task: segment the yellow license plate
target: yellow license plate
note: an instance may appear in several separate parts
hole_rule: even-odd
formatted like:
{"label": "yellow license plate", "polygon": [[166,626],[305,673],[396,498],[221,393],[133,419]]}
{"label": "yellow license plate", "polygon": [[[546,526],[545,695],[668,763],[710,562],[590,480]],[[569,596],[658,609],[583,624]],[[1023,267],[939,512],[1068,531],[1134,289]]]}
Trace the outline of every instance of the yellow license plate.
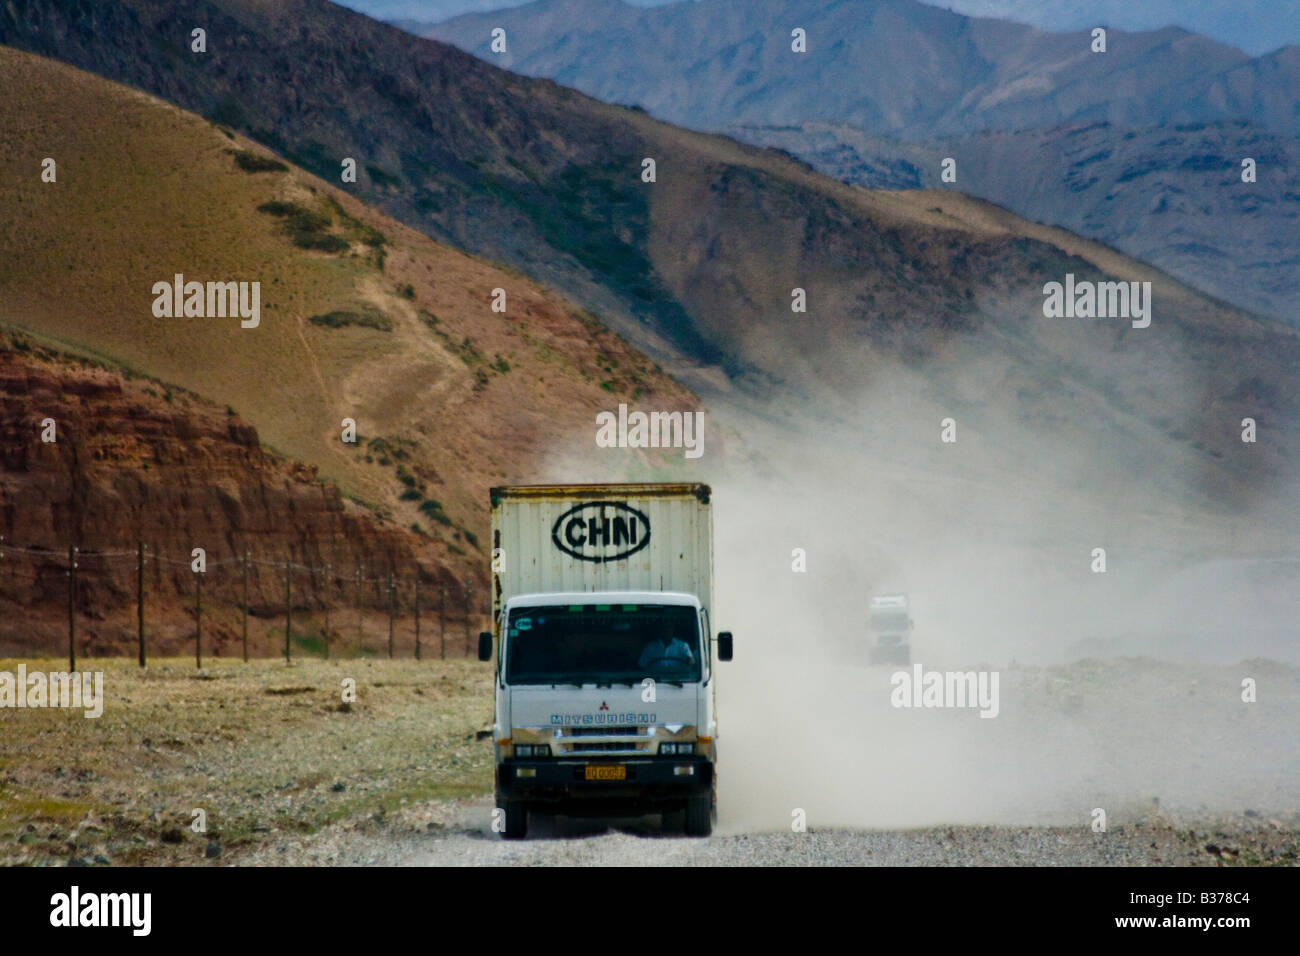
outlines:
{"label": "yellow license plate", "polygon": [[626,765],[587,765],[585,769],[585,779],[589,781],[626,781]]}

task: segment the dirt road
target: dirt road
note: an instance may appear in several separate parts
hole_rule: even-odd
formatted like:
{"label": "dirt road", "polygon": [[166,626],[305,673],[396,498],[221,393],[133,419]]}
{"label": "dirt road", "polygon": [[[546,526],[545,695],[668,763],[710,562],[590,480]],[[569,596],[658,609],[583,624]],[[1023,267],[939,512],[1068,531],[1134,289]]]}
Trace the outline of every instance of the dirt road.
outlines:
{"label": "dirt road", "polygon": [[[663,834],[658,818],[608,822],[534,819],[528,842],[504,843],[491,829],[492,750],[482,731],[491,711],[491,683],[476,661],[211,662],[200,673],[184,661],[154,663],[144,673],[130,660],[95,660],[105,671],[103,716],[94,720],[70,710],[0,709],[0,865],[478,864],[907,864],[1140,865],[1298,863],[1300,849],[1300,672],[1268,660],[1213,668],[1133,659],[1002,669],[999,716],[986,720],[972,709],[918,710],[890,706],[890,670],[828,666],[804,682],[781,679],[813,664],[756,654],[737,663],[719,697],[727,732],[720,770],[720,826],[704,841]],[[1242,701],[1243,677],[1258,680],[1259,702]],[[342,684],[356,681],[356,701],[340,702]],[[1092,832],[1093,814],[1106,810],[1106,832]],[[194,830],[197,809],[206,814],[206,831]],[[26,661],[29,670],[60,665]],[[792,832],[801,816],[807,832]]]}
{"label": "dirt road", "polygon": [[1198,826],[1178,827],[1162,820],[1122,825],[1097,834],[1087,827],[940,827],[910,830],[813,829],[807,832],[729,833],[723,828],[707,839],[691,839],[663,832],[657,817],[611,821],[534,817],[529,840],[508,843],[490,830],[490,800],[429,804],[404,810],[400,815],[334,827],[309,838],[287,840],[243,861],[262,865],[507,866],[747,866],[864,865],[941,866],[1006,865],[1011,866],[1300,865],[1300,821],[1220,818]]}

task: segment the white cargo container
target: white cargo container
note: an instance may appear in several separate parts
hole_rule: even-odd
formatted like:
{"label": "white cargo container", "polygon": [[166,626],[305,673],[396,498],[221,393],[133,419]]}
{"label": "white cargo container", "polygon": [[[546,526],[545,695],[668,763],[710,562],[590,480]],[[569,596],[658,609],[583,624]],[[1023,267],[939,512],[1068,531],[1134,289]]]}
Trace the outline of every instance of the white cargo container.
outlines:
{"label": "white cargo container", "polygon": [[574,814],[660,813],[692,835],[708,835],[715,819],[717,742],[713,660],[731,658],[731,634],[712,632],[712,531],[709,486],[700,484],[529,485],[491,489],[494,631],[480,635],[480,658],[489,661],[496,646],[496,793],[507,839],[526,835],[529,810]]}

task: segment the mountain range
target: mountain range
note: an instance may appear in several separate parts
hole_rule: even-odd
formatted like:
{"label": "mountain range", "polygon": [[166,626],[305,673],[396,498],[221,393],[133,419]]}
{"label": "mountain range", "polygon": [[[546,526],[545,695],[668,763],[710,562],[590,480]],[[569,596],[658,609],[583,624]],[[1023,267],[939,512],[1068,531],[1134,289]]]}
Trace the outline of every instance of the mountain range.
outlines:
{"label": "mountain range", "polygon": [[[1122,0],[992,0],[931,0],[930,5],[975,17],[993,18],[1029,24],[1043,30],[1056,31],[1087,29],[1101,25],[1132,31],[1178,26],[1228,44],[1256,56],[1285,45],[1300,43],[1300,9],[1284,0],[1152,0],[1138,5]],[[464,14],[492,11],[525,5],[521,0],[349,0],[345,5],[378,19],[394,22],[436,23]],[[698,0],[626,0],[633,5],[642,7],[694,2]]]}
{"label": "mountain range", "polygon": [[[761,0],[741,5],[712,0],[641,9],[616,0],[544,0],[524,6],[432,24],[402,23],[408,30],[454,43],[496,65],[573,86],[601,99],[638,106],[665,120],[785,149],[828,174],[871,188],[949,187],[996,202],[1032,219],[1068,228],[1151,262],[1193,286],[1244,307],[1300,323],[1300,195],[1293,185],[1300,123],[1300,47],[1290,45],[1256,57],[1177,27],[1135,33],[1110,29],[1105,53],[1092,52],[1090,31],[1048,33],[1027,25],[960,15],[910,0],[828,4],[819,0]],[[795,26],[806,31],[807,53],[792,53],[790,33]],[[506,52],[489,49],[492,28],[506,30]],[[956,179],[940,182],[941,160],[957,159]],[[1242,182],[1241,162],[1255,160],[1257,182]]]}
{"label": "mountain range", "polygon": [[[1300,116],[1294,95],[1300,75],[1300,46],[1287,46],[1258,58],[1175,26],[1141,33],[1110,29],[1105,53],[1093,52],[1089,30],[1052,33],[1009,21],[968,17],[912,0],[828,3],[823,0],[756,0],[743,4],[714,0],[641,8],[615,0],[543,0],[520,7],[458,17],[420,30],[516,72],[548,77],[606,101],[638,105],[659,118],[696,129],[724,129],[734,124],[788,125],[818,120],[859,127],[876,134],[916,140],[994,129],[1011,130],[1104,121],[1123,127],[1247,120],[1289,137],[1300,133]],[[490,50],[492,28],[506,30],[506,52]],[[806,31],[806,53],[792,52],[794,29]]]}

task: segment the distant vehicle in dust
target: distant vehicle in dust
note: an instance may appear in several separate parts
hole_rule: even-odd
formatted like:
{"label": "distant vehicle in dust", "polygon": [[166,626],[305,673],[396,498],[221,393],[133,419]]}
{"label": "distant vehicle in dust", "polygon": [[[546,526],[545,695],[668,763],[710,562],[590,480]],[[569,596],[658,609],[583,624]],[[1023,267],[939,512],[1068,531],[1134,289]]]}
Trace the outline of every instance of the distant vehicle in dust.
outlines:
{"label": "distant vehicle in dust", "polygon": [[909,603],[907,594],[892,594],[872,597],[869,602],[867,627],[870,646],[870,663],[910,665],[910,634],[914,624],[909,614]]}

